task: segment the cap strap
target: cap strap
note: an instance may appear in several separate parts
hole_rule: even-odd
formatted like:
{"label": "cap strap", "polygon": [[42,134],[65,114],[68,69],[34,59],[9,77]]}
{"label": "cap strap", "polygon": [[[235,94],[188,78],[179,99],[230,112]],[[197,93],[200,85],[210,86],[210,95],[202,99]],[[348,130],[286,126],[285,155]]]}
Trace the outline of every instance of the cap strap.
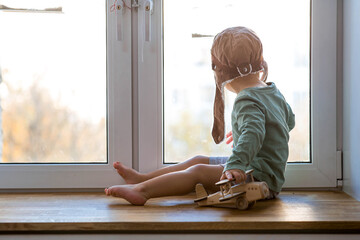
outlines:
{"label": "cap strap", "polygon": [[249,75],[251,72],[252,74],[252,66],[251,64],[247,64],[249,65],[245,67],[245,66],[240,69],[238,68],[240,67],[236,67],[237,70],[241,78],[242,77]]}

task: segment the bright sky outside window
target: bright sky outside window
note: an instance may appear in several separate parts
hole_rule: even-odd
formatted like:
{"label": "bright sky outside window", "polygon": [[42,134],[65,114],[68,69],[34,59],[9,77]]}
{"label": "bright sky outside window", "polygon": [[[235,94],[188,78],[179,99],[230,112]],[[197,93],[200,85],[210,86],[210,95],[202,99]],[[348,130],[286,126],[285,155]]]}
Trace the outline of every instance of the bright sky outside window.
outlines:
{"label": "bright sky outside window", "polygon": [[[290,134],[290,149],[289,162],[310,162],[310,99],[309,95],[310,85],[310,0],[296,0],[292,1],[282,0],[226,0],[222,1],[210,0],[199,0],[193,1],[188,0],[180,2],[170,1],[164,1],[164,141],[165,163],[181,162],[192,156],[200,154],[215,156],[227,156],[231,154],[231,148],[224,143],[216,145],[211,138],[212,116],[212,110],[215,91],[215,84],[210,61],[210,50],[214,35],[224,29],[233,26],[245,26],[254,30],[259,36],[264,46],[264,57],[269,66],[269,73],[268,82],[275,82],[293,109],[296,116],[296,127]],[[225,103],[226,132],[231,129],[230,116],[235,95],[227,93]]]}
{"label": "bright sky outside window", "polygon": [[3,6],[0,12],[0,75],[2,81],[0,85],[1,124],[1,163],[107,163],[106,118],[106,20],[105,1],[93,0],[88,1],[56,0],[0,0],[0,5],[16,9],[6,10]]}

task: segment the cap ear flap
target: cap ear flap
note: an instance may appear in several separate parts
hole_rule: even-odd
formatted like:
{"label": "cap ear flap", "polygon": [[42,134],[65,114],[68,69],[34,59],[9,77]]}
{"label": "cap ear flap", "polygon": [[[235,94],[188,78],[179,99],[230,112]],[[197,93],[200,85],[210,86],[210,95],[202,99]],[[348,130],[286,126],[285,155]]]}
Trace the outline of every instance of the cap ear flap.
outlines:
{"label": "cap ear flap", "polygon": [[220,90],[218,86],[217,85],[216,89],[214,105],[214,120],[212,132],[212,136],[215,143],[218,144],[223,141],[225,135],[224,122],[224,103],[222,95],[222,91]]}

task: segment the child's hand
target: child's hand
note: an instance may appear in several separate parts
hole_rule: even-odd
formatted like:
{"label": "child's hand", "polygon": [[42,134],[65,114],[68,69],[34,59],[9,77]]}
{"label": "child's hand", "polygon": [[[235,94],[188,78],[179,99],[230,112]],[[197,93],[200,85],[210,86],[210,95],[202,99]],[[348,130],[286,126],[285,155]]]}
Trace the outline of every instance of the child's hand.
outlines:
{"label": "child's hand", "polygon": [[221,180],[227,179],[231,180],[235,180],[235,182],[239,184],[245,181],[247,177],[244,171],[243,171],[239,169],[230,169],[232,170],[227,170],[227,171],[223,173],[220,179]]}
{"label": "child's hand", "polygon": [[[233,140],[232,131],[231,131],[227,133],[226,136],[226,144],[230,144]],[[233,148],[233,145],[232,146]]]}

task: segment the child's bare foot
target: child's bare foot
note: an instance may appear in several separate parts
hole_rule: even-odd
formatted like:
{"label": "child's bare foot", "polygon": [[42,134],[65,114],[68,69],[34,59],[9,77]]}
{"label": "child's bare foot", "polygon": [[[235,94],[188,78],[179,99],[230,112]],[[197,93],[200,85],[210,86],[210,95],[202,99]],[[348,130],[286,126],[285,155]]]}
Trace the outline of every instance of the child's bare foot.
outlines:
{"label": "child's bare foot", "polygon": [[112,166],[116,169],[120,176],[124,179],[127,184],[136,184],[144,181],[145,180],[141,174],[135,170],[127,167],[123,165],[123,164],[119,162],[115,162]]}
{"label": "child's bare foot", "polygon": [[147,199],[145,195],[138,190],[136,189],[136,185],[116,185],[105,189],[105,194],[108,196],[112,196],[116,197],[123,198],[129,202],[134,205],[144,205],[148,199]]}

